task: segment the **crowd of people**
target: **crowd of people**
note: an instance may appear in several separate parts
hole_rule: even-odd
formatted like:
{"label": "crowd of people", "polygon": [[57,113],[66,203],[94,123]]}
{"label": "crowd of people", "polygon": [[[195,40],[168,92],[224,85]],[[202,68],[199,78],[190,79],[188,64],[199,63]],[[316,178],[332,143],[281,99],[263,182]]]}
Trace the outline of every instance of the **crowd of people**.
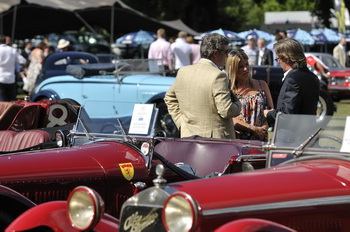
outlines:
{"label": "crowd of people", "polygon": [[166,70],[171,72],[176,73],[181,67],[193,64],[198,62],[200,58],[199,44],[194,43],[193,36],[189,35],[185,31],[180,31],[177,38],[173,40],[172,39],[166,40],[166,33],[165,29],[161,28],[157,30],[157,40],[150,44],[148,52],[148,59],[157,59],[162,60],[162,63]]}
{"label": "crowd of people", "polygon": [[[176,76],[176,80],[167,92],[164,99],[172,118],[179,130],[181,137],[186,137],[196,135],[204,137],[231,139],[235,138],[267,141],[268,128],[274,126],[276,115],[280,112],[288,114],[316,114],[317,104],[319,97],[319,80],[307,65],[312,66],[316,70],[321,73],[326,82],[329,77],[327,71],[328,67],[316,57],[311,56],[305,57],[302,45],[297,41],[288,37],[282,30],[275,34],[275,40],[268,45],[264,38],[247,37],[247,44],[239,49],[232,50],[229,39],[222,35],[216,34],[209,34],[203,37],[200,45],[194,42],[193,37],[182,31],[179,32],[177,38],[170,43],[166,38],[166,31],[160,27],[157,32],[157,40],[150,45],[148,53],[148,59],[159,59],[161,64],[169,71],[173,71]],[[29,41],[20,52],[11,46],[11,41],[9,37],[0,35],[0,101],[11,101],[16,100],[16,75],[20,75],[24,83],[23,89],[29,96],[34,89],[36,79],[41,69],[43,61],[47,55],[53,52],[63,52],[68,50],[70,44],[68,40],[61,39],[55,49],[44,40],[34,47]],[[250,65],[259,65],[280,66],[284,72],[283,82],[276,106],[274,105],[267,82],[253,79],[251,75]],[[342,38],[333,51],[333,55],[345,67],[346,53],[346,40]]]}
{"label": "crowd of people", "polygon": [[58,42],[57,47],[53,47],[46,38],[34,45],[32,41],[26,41],[22,49],[18,49],[12,46],[11,40],[10,36],[0,35],[0,101],[13,101],[17,100],[17,85],[16,83],[19,77],[23,80],[23,91],[29,96],[31,95],[35,87],[37,77],[41,71],[44,59],[51,53],[58,52],[68,51],[70,47],[70,41],[61,38]]}

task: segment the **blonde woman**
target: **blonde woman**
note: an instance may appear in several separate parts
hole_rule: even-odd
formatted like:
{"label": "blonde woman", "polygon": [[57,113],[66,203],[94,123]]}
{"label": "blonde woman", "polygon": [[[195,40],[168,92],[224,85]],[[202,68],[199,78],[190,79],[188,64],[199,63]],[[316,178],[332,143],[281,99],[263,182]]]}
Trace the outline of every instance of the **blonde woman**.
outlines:
{"label": "blonde woman", "polygon": [[39,42],[39,44],[32,51],[30,55],[30,63],[28,69],[26,80],[28,81],[24,82],[23,90],[27,92],[29,96],[32,92],[34,90],[37,77],[38,76],[40,72],[42,67],[42,63],[45,57],[45,50],[48,46],[43,42]]}
{"label": "blonde woman", "polygon": [[267,136],[268,124],[264,115],[264,110],[269,108],[270,109],[274,108],[273,102],[269,88],[265,81],[252,79],[250,69],[248,56],[242,49],[230,51],[226,63],[226,72],[231,82],[231,86],[230,87],[232,91],[240,101],[242,106],[239,116],[233,118],[234,122],[234,127],[236,131],[236,137],[242,139],[252,139],[256,140],[267,141]]}

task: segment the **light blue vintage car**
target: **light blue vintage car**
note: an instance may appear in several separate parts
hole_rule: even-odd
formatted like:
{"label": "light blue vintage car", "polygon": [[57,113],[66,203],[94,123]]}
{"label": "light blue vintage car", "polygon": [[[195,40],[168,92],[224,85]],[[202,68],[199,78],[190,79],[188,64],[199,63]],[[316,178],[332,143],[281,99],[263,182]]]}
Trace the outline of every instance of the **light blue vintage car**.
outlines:
{"label": "light blue vintage car", "polygon": [[[36,87],[30,101],[38,101],[44,99],[58,100],[61,99],[70,99],[77,104],[84,105],[88,101],[89,105],[85,107],[90,116],[95,118],[112,117],[126,118],[132,115],[134,104],[141,103],[154,103],[159,109],[159,125],[166,125],[171,119],[163,99],[166,92],[174,81],[175,77],[166,76],[163,66],[159,66],[157,60],[140,59],[120,60],[115,64],[91,64],[67,65],[67,75],[55,76],[44,80]],[[176,126],[169,128],[165,128],[168,135],[173,135],[169,130],[176,132]],[[103,101],[109,103],[102,105],[98,103]],[[96,104],[91,104],[91,102],[96,102]]]}

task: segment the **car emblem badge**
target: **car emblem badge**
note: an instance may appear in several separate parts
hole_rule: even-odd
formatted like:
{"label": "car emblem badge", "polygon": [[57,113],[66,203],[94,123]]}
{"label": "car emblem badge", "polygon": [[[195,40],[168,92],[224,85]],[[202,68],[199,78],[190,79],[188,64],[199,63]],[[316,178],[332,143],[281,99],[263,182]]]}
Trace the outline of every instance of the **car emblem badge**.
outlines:
{"label": "car emblem badge", "polygon": [[119,165],[122,173],[126,180],[127,179],[129,181],[133,178],[134,174],[134,169],[132,163],[123,163],[119,164]]}
{"label": "car emblem badge", "polygon": [[149,152],[149,147],[150,147],[149,143],[145,142],[144,142],[141,147],[141,152],[145,155],[147,155]]}
{"label": "car emblem badge", "polygon": [[58,104],[54,104],[52,105],[51,105],[48,116],[48,121],[47,127],[61,126],[67,124],[65,120],[67,119],[68,113],[67,109],[64,105]]}

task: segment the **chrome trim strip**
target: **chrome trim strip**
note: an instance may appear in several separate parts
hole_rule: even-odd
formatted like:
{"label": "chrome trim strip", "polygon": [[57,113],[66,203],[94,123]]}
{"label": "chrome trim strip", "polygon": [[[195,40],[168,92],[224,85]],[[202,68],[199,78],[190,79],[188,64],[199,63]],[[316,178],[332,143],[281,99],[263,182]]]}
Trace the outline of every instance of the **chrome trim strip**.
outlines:
{"label": "chrome trim strip", "polygon": [[335,87],[328,85],[328,89],[331,90],[341,90],[345,91],[346,90],[350,90],[350,87]]}
{"label": "chrome trim strip", "polygon": [[203,213],[204,216],[211,216],[219,214],[230,214],[246,212],[250,212],[267,210],[271,210],[291,208],[301,207],[322,206],[340,204],[350,204],[350,196],[339,196],[335,197],[326,197],[322,198],[306,199],[293,201],[289,201],[273,203],[261,204],[246,206],[234,207],[217,209],[213,210],[204,210]]}

